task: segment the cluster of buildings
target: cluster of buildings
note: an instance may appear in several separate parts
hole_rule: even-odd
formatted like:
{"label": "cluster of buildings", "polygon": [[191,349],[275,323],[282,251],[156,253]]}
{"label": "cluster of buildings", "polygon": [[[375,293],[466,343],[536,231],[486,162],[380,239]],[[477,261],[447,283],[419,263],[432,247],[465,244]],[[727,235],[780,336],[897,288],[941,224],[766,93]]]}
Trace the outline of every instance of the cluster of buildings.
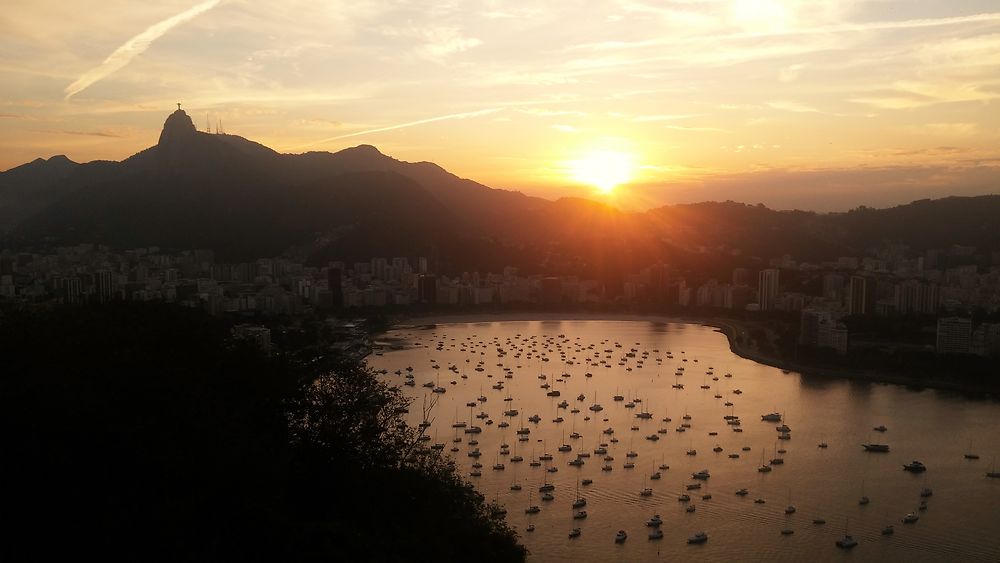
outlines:
{"label": "cluster of buildings", "polygon": [[764,269],[735,268],[730,280],[706,279],[695,272],[678,272],[659,262],[614,281],[567,276],[522,275],[511,266],[498,273],[464,273],[459,276],[437,275],[426,257],[377,257],[353,263],[331,262],[319,268],[284,258],[266,258],[244,263],[218,263],[210,249],[167,254],[154,246],[116,253],[105,247],[87,244],[61,248],[50,254],[1,252],[0,257],[0,300],[78,304],[117,301],[162,301],[203,308],[212,314],[299,315],[319,311],[423,304],[441,306],[519,305],[566,306],[615,303],[628,305],[659,304],[681,307],[715,308],[764,313],[782,312],[800,315],[800,344],[846,352],[850,336],[843,319],[849,316],[908,316],[935,317],[947,313],[938,323],[938,351],[942,353],[1000,354],[1000,341],[996,324],[972,325],[972,311],[1000,312],[1000,252],[985,259],[967,246],[932,252],[914,258],[902,249],[887,247],[868,257],[844,257],[824,263],[797,262],[788,256],[772,260]]}

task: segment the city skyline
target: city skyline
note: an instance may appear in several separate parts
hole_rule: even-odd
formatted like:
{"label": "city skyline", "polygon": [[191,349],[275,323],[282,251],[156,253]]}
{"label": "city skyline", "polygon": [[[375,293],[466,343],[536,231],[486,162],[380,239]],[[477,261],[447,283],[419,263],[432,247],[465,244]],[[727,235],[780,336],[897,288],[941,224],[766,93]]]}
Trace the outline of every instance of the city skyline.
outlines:
{"label": "city skyline", "polygon": [[364,143],[407,161],[433,161],[463,177],[551,199],[572,195],[597,199],[630,210],[675,203],[729,199],[781,208],[840,210],[862,205],[887,206],[922,198],[994,192],[1000,156],[995,148],[1000,121],[991,107],[1000,94],[996,58],[1000,14],[990,2],[970,1],[944,6],[929,2],[868,1],[811,3],[778,0],[648,3],[617,1],[577,10],[570,4],[490,4],[478,9],[442,3],[429,10],[410,4],[355,3],[331,7],[302,2],[269,9],[241,2],[208,0],[90,10],[81,4],[74,18],[54,22],[45,3],[11,6],[5,18],[4,73],[0,169],[61,153],[79,161],[125,158],[155,143],[164,112],[179,100],[201,130],[224,122],[227,130],[285,152],[334,151]]}

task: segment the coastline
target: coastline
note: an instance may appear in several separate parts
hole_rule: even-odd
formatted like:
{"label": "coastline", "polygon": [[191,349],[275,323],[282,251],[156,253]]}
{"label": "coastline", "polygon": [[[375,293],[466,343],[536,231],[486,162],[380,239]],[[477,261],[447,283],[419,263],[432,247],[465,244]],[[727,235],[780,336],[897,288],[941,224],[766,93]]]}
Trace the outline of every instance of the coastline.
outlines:
{"label": "coastline", "polygon": [[872,383],[891,384],[923,389],[927,388],[954,392],[982,394],[992,399],[997,390],[970,384],[965,381],[930,379],[916,379],[898,374],[860,368],[831,368],[797,363],[787,359],[759,352],[749,341],[749,330],[755,323],[726,318],[712,317],[703,318],[682,316],[668,316],[657,314],[615,313],[562,313],[554,312],[494,313],[444,313],[407,318],[391,324],[390,330],[435,325],[495,322],[564,321],[635,321],[692,324],[711,327],[726,335],[731,352],[743,358],[775,368],[803,375],[858,380]]}

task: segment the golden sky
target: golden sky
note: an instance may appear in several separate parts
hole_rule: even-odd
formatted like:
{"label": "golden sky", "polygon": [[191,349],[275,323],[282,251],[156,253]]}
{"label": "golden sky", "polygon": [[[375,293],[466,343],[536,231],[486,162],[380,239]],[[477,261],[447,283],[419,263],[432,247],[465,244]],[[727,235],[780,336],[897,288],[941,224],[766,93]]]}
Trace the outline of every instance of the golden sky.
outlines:
{"label": "golden sky", "polygon": [[[668,203],[728,199],[783,208],[833,209],[901,203],[920,198],[1000,192],[1000,2],[994,0],[783,0],[451,1],[162,0],[157,2],[12,0],[0,12],[0,170],[59,153],[78,161],[121,159],[155,143],[165,117],[179,100],[200,129],[221,119],[227,132],[253,139],[283,152],[334,151],[365,142],[400,160],[431,160],[458,174],[490,185],[552,198],[575,195],[605,199],[632,209]],[[594,184],[626,182],[604,197]],[[628,169],[626,174],[609,173],[604,163]]]}

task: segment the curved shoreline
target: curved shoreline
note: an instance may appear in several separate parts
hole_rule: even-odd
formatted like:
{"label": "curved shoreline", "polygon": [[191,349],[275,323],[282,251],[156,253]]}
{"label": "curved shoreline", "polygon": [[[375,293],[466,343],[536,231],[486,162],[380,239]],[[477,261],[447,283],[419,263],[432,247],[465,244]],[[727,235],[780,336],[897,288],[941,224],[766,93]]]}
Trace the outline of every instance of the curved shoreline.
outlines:
{"label": "curved shoreline", "polygon": [[[968,384],[964,381],[944,380],[919,380],[896,374],[864,369],[827,368],[801,364],[757,352],[742,343],[748,333],[748,324],[738,320],[714,317],[708,318],[695,318],[678,316],[602,313],[526,313],[477,314],[471,313],[441,314],[409,318],[392,325],[391,329],[454,324],[467,324],[501,322],[601,321],[633,321],[689,324],[713,327],[727,337],[730,351],[742,358],[775,368],[804,375],[859,380],[874,383],[902,385],[907,387],[926,388],[957,392],[983,394],[992,399],[997,390]],[[736,338],[741,332],[743,338]]]}

